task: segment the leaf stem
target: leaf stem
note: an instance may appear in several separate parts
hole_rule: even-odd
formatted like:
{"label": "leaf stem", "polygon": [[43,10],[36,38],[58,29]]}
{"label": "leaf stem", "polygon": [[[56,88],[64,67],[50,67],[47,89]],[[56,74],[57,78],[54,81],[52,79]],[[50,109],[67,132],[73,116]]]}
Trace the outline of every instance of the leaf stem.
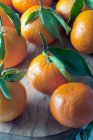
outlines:
{"label": "leaf stem", "polygon": [[42,0],[39,0],[40,8],[42,8]]}
{"label": "leaf stem", "polygon": [[48,55],[48,47],[46,42],[41,32],[39,33],[43,44],[43,54],[46,55],[47,59],[48,59],[48,63],[49,63],[53,62],[51,61]]}

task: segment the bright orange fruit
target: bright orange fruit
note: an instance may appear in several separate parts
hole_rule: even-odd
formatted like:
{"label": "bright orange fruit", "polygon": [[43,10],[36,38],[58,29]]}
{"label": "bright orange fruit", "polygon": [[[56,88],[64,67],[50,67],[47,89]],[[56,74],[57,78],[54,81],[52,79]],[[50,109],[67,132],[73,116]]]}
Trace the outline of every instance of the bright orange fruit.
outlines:
{"label": "bright orange fruit", "polygon": [[4,62],[5,68],[8,68],[13,67],[17,65],[24,60],[27,55],[27,48],[26,39],[25,41],[24,37],[20,36],[22,37],[18,36],[18,35],[15,29],[7,27],[4,27],[4,34],[3,34],[5,45],[5,57]]}
{"label": "bright orange fruit", "polygon": [[50,108],[53,115],[56,120],[63,125],[67,127],[78,128],[79,128],[87,124],[93,120],[93,92],[92,88],[91,88],[86,85],[82,83],[67,83],[69,84],[65,84],[57,88],[52,95],[50,103]]}
{"label": "bright orange fruit", "polygon": [[[21,13],[25,12],[26,10],[33,6],[38,5],[39,5],[39,1],[41,0],[12,0],[13,6],[14,4],[15,9]],[[54,0],[42,0],[42,4],[47,6],[51,6],[53,1]]]}
{"label": "bright orange fruit", "polygon": [[27,98],[26,91],[22,84],[19,82],[7,82],[7,86],[12,96],[12,99],[10,100],[5,98],[3,94],[2,94],[0,90],[0,122],[4,122],[11,121],[17,118],[24,110],[26,106]]}
{"label": "bright orange fruit", "polygon": [[84,53],[88,54],[93,53],[93,10],[88,10],[86,11],[85,11],[80,14],[79,14],[74,23],[73,26],[71,33],[71,36],[70,36],[73,47],[78,51]]}
{"label": "bright orange fruit", "polygon": [[[58,14],[59,13],[66,21],[68,21],[70,17],[70,13],[74,2],[74,0],[59,0],[56,6],[56,10]],[[84,11],[88,9],[88,7],[86,6],[84,6],[82,11]]]}
{"label": "bright orange fruit", "polygon": [[53,63],[49,63],[47,57],[43,54],[41,54],[35,58],[30,65],[28,71],[28,77],[30,82],[33,86],[36,89],[41,92],[51,96],[53,92],[59,85],[63,84],[68,83],[67,79],[64,77]]}
{"label": "bright orange fruit", "polygon": [[25,21],[26,23],[27,19],[31,13],[32,13],[40,9],[40,6],[35,6],[33,7],[32,7],[29,9],[22,15],[21,20],[21,28],[22,34],[25,38],[26,39],[32,43],[39,45],[42,45],[42,43],[39,33],[40,31],[42,33],[47,43],[48,44],[52,43],[55,39],[55,37],[54,39],[46,29],[42,23],[40,17],[36,18],[35,20],[30,23],[26,25],[25,26]]}
{"label": "bright orange fruit", "polygon": [[13,24],[9,18],[0,7],[0,14],[2,21],[3,26],[12,27],[14,28]]}

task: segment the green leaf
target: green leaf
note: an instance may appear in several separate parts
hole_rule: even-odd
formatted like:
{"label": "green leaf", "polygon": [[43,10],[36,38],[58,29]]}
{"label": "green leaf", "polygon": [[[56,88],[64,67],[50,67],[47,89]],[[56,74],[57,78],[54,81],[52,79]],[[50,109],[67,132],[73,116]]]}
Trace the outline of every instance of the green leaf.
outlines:
{"label": "green leaf", "polygon": [[85,61],[83,57],[77,52],[71,49],[67,49],[55,48],[49,48],[49,51],[59,59],[64,65],[64,66],[67,70],[68,71],[73,75],[76,76],[89,76],[93,77],[93,76],[90,70],[89,70],[88,66]]}
{"label": "green leaf", "polygon": [[4,30],[2,24],[2,19],[0,17],[0,25],[1,29],[0,34],[0,60],[1,62],[4,58],[5,54],[5,46],[4,42],[3,33]]}
{"label": "green leaf", "polygon": [[91,121],[85,129],[87,132],[87,137],[89,138],[93,129],[93,120],[92,123]]}
{"label": "green leaf", "polygon": [[75,1],[71,10],[70,17],[68,22],[71,23],[73,23],[75,19],[81,11],[83,7],[83,2],[85,1],[81,0],[75,0]]}
{"label": "green leaf", "polygon": [[46,42],[41,32],[39,33],[42,41],[43,47],[43,52],[42,52],[47,58],[47,62],[50,63],[51,63],[51,61],[48,56],[48,47]]}
{"label": "green leaf", "polygon": [[4,69],[4,62],[5,61],[1,60],[0,65],[0,75]]}
{"label": "green leaf", "polygon": [[39,11],[36,11],[32,13],[28,16],[26,23],[25,21],[25,25],[26,25],[30,22],[31,22],[39,16]]}
{"label": "green leaf", "polygon": [[88,140],[87,133],[88,132],[84,129],[83,128],[80,132],[80,136],[81,140]]}
{"label": "green leaf", "polygon": [[2,3],[0,1],[0,6],[8,17],[9,17],[12,22],[13,23],[18,34],[19,35],[21,35],[21,26],[19,14],[13,10]]}
{"label": "green leaf", "polygon": [[5,97],[5,98],[10,99],[12,99],[12,97],[10,93],[4,80],[0,78],[0,88],[2,92]]}
{"label": "green leaf", "polygon": [[47,56],[48,54],[48,47],[46,42],[41,32],[39,33],[42,41],[43,47],[43,51]]}
{"label": "green leaf", "polygon": [[14,82],[19,81],[23,78],[26,73],[26,71],[23,71],[21,72],[16,69],[7,69],[9,70],[4,70],[2,73],[3,78],[4,80]]}
{"label": "green leaf", "polygon": [[60,25],[58,21],[54,16],[53,14],[48,11],[48,9],[46,9],[42,7],[41,6],[40,12],[40,16],[42,23],[50,34],[55,38],[59,40],[60,40],[61,44],[63,41],[59,28],[60,28]]}
{"label": "green leaf", "polygon": [[80,136],[81,140],[88,140],[90,136],[93,129],[93,121],[89,123],[85,129],[81,129],[80,132]]}
{"label": "green leaf", "polygon": [[68,34],[69,34],[71,30],[70,26],[65,22],[63,18],[54,11],[53,8],[49,8],[50,11],[55,17],[63,27],[65,30],[67,35]]}
{"label": "green leaf", "polygon": [[55,64],[58,69],[67,80],[71,82],[72,80],[72,82],[75,81],[74,77],[65,69],[64,65],[58,58],[53,55],[54,56],[48,56],[53,63]]}
{"label": "green leaf", "polygon": [[19,72],[17,69],[13,68],[9,69],[2,70],[4,71],[0,74],[3,76],[5,76]]}
{"label": "green leaf", "polygon": [[84,0],[85,4],[91,9],[93,9],[93,0]]}

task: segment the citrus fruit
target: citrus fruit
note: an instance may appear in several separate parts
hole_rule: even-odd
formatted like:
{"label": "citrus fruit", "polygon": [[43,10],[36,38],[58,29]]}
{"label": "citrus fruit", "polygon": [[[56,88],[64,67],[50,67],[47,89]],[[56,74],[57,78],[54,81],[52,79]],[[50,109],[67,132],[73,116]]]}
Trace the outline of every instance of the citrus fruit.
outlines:
{"label": "citrus fruit", "polygon": [[0,92],[0,122],[4,122],[11,121],[17,118],[24,110],[26,106],[26,99],[27,101],[26,91],[22,84],[19,82],[8,82],[6,83],[9,90],[12,96],[12,99],[10,100],[6,98],[5,98],[1,91]]}
{"label": "citrus fruit", "polygon": [[[70,13],[74,2],[74,0],[59,0],[56,6],[56,10],[58,14],[59,13],[66,21],[68,21],[70,17]],[[86,7],[85,5],[82,10],[83,11],[88,9],[87,5]]]}
{"label": "citrus fruit", "polygon": [[6,4],[4,5],[11,7],[9,8],[13,8],[12,0],[0,0],[1,3]]}
{"label": "citrus fruit", "polygon": [[71,33],[71,38],[70,36],[72,44],[74,48],[80,52],[88,54],[91,53],[93,53],[93,31],[92,33],[93,29],[93,10],[89,10],[85,11],[79,14],[76,19],[73,25],[73,27]]}
{"label": "citrus fruit", "polygon": [[63,125],[68,127],[77,128],[81,127],[85,125],[91,121],[93,120],[93,107],[92,109],[93,103],[93,90],[88,86],[82,83],[70,83],[62,85],[56,89],[52,95],[50,103],[50,108],[53,115],[56,120]]}
{"label": "citrus fruit", "polygon": [[8,16],[4,13],[4,12],[0,7],[0,14],[2,21],[3,26],[11,27],[15,28],[14,27],[11,21]]}
{"label": "citrus fruit", "polygon": [[20,36],[19,37],[15,29],[7,27],[4,27],[4,34],[3,34],[5,45],[5,57],[4,62],[5,68],[8,68],[13,67],[17,65],[24,60],[27,55],[27,48],[26,39],[25,41],[24,37]]}
{"label": "citrus fruit", "polygon": [[[15,9],[21,13],[25,12],[26,10],[33,6],[38,5],[39,5],[39,1],[41,0],[12,0],[13,6],[14,4]],[[54,0],[42,0],[42,4],[47,6],[51,6],[53,1]]]}
{"label": "citrus fruit", "polygon": [[66,78],[64,78],[64,77],[57,68],[54,64],[55,63],[49,63],[47,57],[43,54],[41,54],[35,58],[30,65],[28,71],[28,78],[30,82],[33,86],[33,87],[39,91],[48,95],[52,95],[53,91],[60,85],[68,82]]}
{"label": "citrus fruit", "polygon": [[48,45],[49,44],[51,43],[55,40],[46,29],[42,23],[40,17],[38,17],[30,23],[26,25],[25,24],[25,23],[27,20],[30,14],[40,9],[40,6],[35,6],[33,7],[32,7],[29,9],[22,15],[21,20],[21,28],[22,34],[25,38],[26,39],[32,43],[39,45],[42,45],[42,42],[40,38],[39,33],[40,31],[42,33]]}

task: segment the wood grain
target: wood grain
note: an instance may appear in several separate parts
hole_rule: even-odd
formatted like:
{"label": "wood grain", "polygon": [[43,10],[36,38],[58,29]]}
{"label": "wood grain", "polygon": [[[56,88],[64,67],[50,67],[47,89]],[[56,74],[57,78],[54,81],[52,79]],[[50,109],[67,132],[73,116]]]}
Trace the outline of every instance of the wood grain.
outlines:
{"label": "wood grain", "polygon": [[[34,89],[33,88],[29,83],[27,76],[27,73],[26,76],[22,79],[22,83],[23,83],[26,89],[28,98],[27,102],[27,106],[25,112],[17,119],[11,122],[7,123],[0,123],[0,132],[9,133],[24,136],[40,137],[53,135],[58,134],[67,130],[69,129],[65,127],[64,127],[57,122],[55,121],[50,112],[49,105],[50,97],[43,95],[45,94],[40,93]],[[31,44],[29,44],[28,51],[28,56],[24,62],[17,67],[17,68],[21,70],[23,69],[27,69],[33,58],[42,51],[42,47],[37,47]],[[82,81],[86,83],[87,83],[93,87],[93,81],[91,78],[87,77],[79,77],[78,76],[77,81]],[[87,55],[83,57],[85,57],[88,64],[92,72],[93,72],[93,56],[87,56]]]}

